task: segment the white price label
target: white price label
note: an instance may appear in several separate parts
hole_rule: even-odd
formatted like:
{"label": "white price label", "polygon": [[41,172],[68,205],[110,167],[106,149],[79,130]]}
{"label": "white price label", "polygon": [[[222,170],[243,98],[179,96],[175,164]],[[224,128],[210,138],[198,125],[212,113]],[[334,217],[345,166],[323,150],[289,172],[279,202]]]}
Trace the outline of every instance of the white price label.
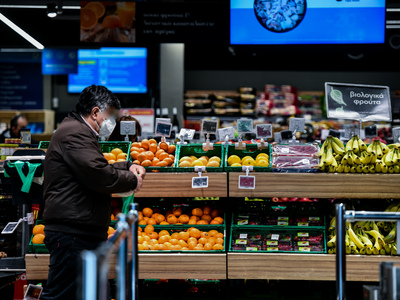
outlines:
{"label": "white price label", "polygon": [[192,180],[192,188],[208,188],[208,181],[209,177],[207,176],[204,176],[200,177],[193,177]]}
{"label": "white price label", "polygon": [[227,136],[229,141],[235,139],[235,135],[233,127],[226,127],[228,128],[224,128],[218,129],[218,135],[219,141],[224,141]]}
{"label": "white price label", "polygon": [[289,148],[281,148],[281,152],[285,154],[289,154],[290,151]]}
{"label": "white price label", "polygon": [[159,136],[170,137],[172,128],[172,124],[170,123],[164,122],[157,119],[156,124],[155,131],[155,135]]}
{"label": "white price label", "polygon": [[256,127],[256,137],[259,138],[271,138],[272,136],[272,124],[257,124]]}
{"label": "white price label", "polygon": [[301,162],[303,165],[310,165],[310,161],[307,159],[302,159]]}
{"label": "white price label", "polygon": [[397,127],[392,129],[392,133],[394,141],[394,143],[399,143],[400,141],[400,127]]}
{"label": "white price label", "polygon": [[241,239],[247,239],[248,235],[249,234],[243,233],[245,234],[240,234],[239,237]]}
{"label": "white price label", "polygon": [[238,183],[239,189],[255,189],[255,176],[249,176],[241,175],[240,174]]}
{"label": "white price label", "polygon": [[279,234],[272,234],[271,236],[271,240],[277,240],[278,242],[279,238]]}
{"label": "white price label", "polygon": [[304,132],[305,130],[305,118],[290,118],[289,123],[289,130],[293,132],[295,131],[300,132]]}
{"label": "white price label", "polygon": [[195,132],[196,131],[192,129],[188,129],[182,128],[179,133],[179,136],[184,140],[192,140],[194,136]]}

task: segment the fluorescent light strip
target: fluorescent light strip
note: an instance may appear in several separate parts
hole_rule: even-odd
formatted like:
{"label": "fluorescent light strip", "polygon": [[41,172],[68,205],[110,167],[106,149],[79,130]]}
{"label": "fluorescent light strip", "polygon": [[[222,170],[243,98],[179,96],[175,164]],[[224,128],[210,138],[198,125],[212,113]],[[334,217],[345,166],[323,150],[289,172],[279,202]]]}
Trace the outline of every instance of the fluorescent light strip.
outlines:
{"label": "fluorescent light strip", "polygon": [[0,12],[0,20],[2,21],[12,29],[19,34],[38,49],[44,49],[44,46],[36,40],[23,30],[10,20],[2,14]]}
{"label": "fluorescent light strip", "polygon": [[[47,6],[43,5],[0,5],[0,8],[23,8],[40,9],[47,9]],[[79,9],[82,7],[78,6],[62,6],[62,9]]]}

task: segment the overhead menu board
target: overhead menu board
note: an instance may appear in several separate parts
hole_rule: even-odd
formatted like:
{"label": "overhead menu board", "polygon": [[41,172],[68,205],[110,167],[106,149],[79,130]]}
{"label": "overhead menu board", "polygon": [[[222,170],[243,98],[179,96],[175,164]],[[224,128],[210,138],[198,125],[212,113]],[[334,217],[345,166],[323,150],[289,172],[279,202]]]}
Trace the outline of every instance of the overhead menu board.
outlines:
{"label": "overhead menu board", "polygon": [[344,119],[359,120],[363,122],[368,121],[391,121],[392,119],[389,87],[385,86],[365,85],[356,84],[336,83],[326,82],[325,86],[326,102],[327,114],[329,118]]}

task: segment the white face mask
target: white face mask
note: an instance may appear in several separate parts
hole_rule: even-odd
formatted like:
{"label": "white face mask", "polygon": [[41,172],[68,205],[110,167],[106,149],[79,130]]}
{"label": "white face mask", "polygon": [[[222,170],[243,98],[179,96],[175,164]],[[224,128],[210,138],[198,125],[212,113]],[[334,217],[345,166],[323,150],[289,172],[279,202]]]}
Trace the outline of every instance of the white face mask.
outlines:
{"label": "white face mask", "polygon": [[114,129],[116,125],[116,121],[115,121],[114,117],[110,117],[107,119],[106,120],[105,118],[101,126],[99,126],[96,120],[96,124],[99,129],[99,136],[106,137],[110,136]]}

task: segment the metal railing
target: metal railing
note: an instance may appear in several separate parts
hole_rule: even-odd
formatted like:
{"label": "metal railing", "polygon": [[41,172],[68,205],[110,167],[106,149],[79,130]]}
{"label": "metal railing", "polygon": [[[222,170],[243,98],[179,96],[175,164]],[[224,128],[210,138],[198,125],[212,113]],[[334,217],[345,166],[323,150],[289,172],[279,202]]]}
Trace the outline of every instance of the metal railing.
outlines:
{"label": "metal railing", "polygon": [[[345,222],[363,221],[365,220],[372,221],[380,221],[395,222],[398,230],[400,227],[400,212],[371,212],[363,211],[345,210],[344,204],[336,204],[336,282],[337,300],[345,300],[346,298],[345,292],[346,272],[346,256],[345,247],[346,249],[345,240]],[[397,245],[400,245],[400,234],[396,234],[396,239]],[[400,246],[397,249],[397,254],[400,254]]]}
{"label": "metal railing", "polygon": [[[82,300],[108,300],[108,295],[109,291],[108,284],[108,278],[110,258],[112,253],[116,252],[116,276],[117,282],[116,299],[121,300],[131,300],[138,299],[138,263],[137,238],[138,230],[137,226],[138,216],[137,204],[131,204],[127,215],[120,214],[117,218],[116,232],[108,241],[102,244],[95,250],[82,252],[81,256],[82,260],[82,283],[80,295]],[[130,262],[128,260],[128,248],[132,248],[132,258]]]}

